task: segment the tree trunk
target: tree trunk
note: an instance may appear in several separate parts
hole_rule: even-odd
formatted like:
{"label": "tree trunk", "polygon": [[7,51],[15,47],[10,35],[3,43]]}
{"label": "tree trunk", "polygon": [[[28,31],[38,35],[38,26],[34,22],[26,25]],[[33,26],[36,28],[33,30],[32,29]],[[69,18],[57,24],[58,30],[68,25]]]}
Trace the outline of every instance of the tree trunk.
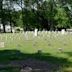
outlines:
{"label": "tree trunk", "polygon": [[6,33],[5,26],[4,22],[3,25],[3,32]]}

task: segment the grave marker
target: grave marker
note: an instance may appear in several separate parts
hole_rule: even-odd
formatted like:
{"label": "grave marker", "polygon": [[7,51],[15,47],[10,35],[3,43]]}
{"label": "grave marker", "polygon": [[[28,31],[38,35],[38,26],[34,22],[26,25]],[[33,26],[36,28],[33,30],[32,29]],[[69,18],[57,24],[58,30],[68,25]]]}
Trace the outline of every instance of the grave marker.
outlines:
{"label": "grave marker", "polygon": [[15,31],[16,30],[12,29],[12,32],[15,33]]}
{"label": "grave marker", "polygon": [[65,34],[65,30],[63,28],[61,31],[62,36],[63,35]]}
{"label": "grave marker", "polygon": [[34,36],[37,36],[38,34],[38,29],[35,29],[34,34]]}
{"label": "grave marker", "polygon": [[25,37],[27,41],[28,39],[28,32],[25,32]]}
{"label": "grave marker", "polygon": [[0,47],[3,48],[5,47],[5,43],[4,42],[0,42]]}

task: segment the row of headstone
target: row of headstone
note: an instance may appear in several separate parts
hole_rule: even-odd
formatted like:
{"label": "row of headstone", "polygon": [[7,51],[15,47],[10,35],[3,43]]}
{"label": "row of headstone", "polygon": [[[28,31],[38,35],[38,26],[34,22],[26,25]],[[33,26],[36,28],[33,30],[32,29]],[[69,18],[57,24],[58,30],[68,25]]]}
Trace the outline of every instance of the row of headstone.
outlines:
{"label": "row of headstone", "polygon": [[[35,29],[34,34],[34,36],[38,36],[38,29]],[[60,33],[63,35],[65,34],[65,30],[63,28]],[[50,31],[49,32],[50,34]],[[47,32],[46,31],[46,33],[47,33]]]}
{"label": "row of headstone", "polygon": [[[35,29],[34,31],[34,35],[35,37],[38,36],[38,29]],[[64,35],[65,34],[65,30],[63,28],[62,31],[56,32],[57,33]],[[50,34],[52,32],[48,31],[50,32],[45,31],[41,33],[44,35],[45,32],[46,34],[49,33]],[[25,32],[26,37],[27,36],[27,32]],[[54,32],[53,31],[53,33],[54,33]]]}

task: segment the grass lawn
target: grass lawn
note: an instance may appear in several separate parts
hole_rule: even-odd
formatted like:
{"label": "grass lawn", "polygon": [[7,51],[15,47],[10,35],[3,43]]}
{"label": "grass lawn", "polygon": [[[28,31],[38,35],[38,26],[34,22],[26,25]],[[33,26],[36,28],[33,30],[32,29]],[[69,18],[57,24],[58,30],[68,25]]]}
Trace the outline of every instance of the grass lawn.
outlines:
{"label": "grass lawn", "polygon": [[[34,37],[33,33],[28,32],[28,33],[27,35],[22,33],[17,33],[13,34],[9,33],[4,34],[0,34],[0,43],[3,42],[4,42],[4,47],[1,47],[0,45],[0,63],[4,63],[14,60],[22,60],[30,58],[37,59],[44,61],[48,61],[47,62],[52,64],[56,64],[63,68],[63,69],[68,70],[68,69],[71,70],[72,66],[72,34],[66,34],[64,35],[52,33],[39,33],[37,37]],[[38,54],[38,51],[42,51],[40,52]]]}

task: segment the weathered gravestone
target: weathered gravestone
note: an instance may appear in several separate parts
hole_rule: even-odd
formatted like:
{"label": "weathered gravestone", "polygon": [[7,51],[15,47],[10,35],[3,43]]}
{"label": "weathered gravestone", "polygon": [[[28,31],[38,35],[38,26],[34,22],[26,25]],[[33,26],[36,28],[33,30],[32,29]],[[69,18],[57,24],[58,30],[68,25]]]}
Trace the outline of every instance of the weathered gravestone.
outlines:
{"label": "weathered gravestone", "polygon": [[9,25],[5,25],[5,28],[6,32],[11,32],[11,26]]}
{"label": "weathered gravestone", "polygon": [[63,52],[63,48],[58,48],[59,52]]}
{"label": "weathered gravestone", "polygon": [[61,32],[62,35],[66,34],[65,33],[65,29],[62,29]]}
{"label": "weathered gravestone", "polygon": [[26,40],[30,39],[28,37],[28,32],[26,30],[25,35]]}
{"label": "weathered gravestone", "polygon": [[15,31],[16,30],[12,29],[12,32],[15,33]]}
{"label": "weathered gravestone", "polygon": [[38,29],[35,29],[34,34],[34,36],[38,36]]}
{"label": "weathered gravestone", "polygon": [[0,48],[4,48],[5,47],[5,43],[4,42],[0,42]]}

